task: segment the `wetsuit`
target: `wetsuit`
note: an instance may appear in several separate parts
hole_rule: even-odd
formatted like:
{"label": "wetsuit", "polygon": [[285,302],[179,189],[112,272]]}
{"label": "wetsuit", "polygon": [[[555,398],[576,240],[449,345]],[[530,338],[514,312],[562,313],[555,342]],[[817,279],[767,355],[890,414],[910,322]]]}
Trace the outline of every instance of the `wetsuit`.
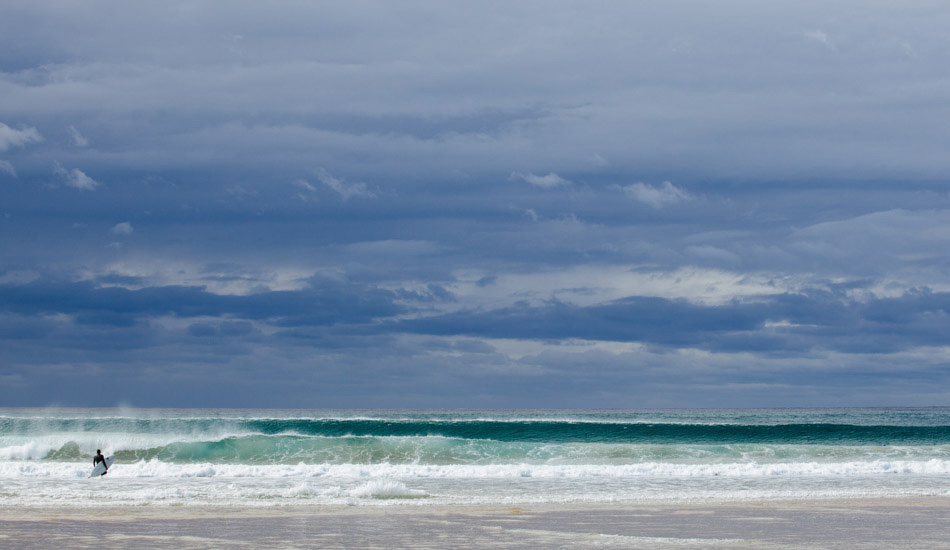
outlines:
{"label": "wetsuit", "polygon": [[100,463],[100,462],[104,463],[107,472],[108,466],[105,462],[105,457],[100,453],[94,457],[94,462],[93,460],[94,467]]}

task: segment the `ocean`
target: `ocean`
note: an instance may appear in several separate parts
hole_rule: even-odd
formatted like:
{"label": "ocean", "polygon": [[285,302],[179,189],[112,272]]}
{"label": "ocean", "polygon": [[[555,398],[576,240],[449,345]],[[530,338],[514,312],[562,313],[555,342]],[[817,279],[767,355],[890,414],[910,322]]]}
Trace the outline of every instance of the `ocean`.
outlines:
{"label": "ocean", "polygon": [[[0,506],[185,505],[256,506],[310,505],[485,504],[698,502],[881,497],[950,496],[950,408],[833,409],[579,410],[430,410],[0,409]],[[88,478],[96,448],[116,459],[105,477]]]}

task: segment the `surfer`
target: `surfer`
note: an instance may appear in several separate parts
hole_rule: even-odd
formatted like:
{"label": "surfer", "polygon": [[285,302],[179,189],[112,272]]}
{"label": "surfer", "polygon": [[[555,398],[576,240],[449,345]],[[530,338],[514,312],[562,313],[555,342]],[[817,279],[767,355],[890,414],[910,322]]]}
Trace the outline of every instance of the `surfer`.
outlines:
{"label": "surfer", "polygon": [[98,465],[100,462],[103,463],[105,470],[102,475],[108,474],[108,464],[105,459],[101,451],[101,449],[97,449],[97,453],[93,461],[94,467]]}

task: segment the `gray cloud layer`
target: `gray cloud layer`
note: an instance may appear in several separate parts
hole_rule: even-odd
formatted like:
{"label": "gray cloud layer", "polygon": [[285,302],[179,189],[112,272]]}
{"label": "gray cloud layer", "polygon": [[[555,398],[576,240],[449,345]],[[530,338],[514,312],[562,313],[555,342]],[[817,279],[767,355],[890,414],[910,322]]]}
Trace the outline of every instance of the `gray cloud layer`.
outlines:
{"label": "gray cloud layer", "polygon": [[171,2],[149,7],[118,2],[4,2],[0,17],[0,400],[9,404],[110,404],[275,406],[650,406],[943,404],[947,402],[947,308],[950,289],[950,206],[945,64],[949,48],[950,7],[927,1],[772,4],[731,0],[664,4],[533,2],[477,4],[357,2],[284,4]]}

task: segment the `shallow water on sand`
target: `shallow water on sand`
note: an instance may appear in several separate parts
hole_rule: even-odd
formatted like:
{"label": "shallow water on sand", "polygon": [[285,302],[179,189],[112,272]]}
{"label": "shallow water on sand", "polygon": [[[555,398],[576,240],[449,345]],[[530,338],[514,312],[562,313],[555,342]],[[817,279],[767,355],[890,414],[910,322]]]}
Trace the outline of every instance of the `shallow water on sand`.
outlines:
{"label": "shallow water on sand", "polygon": [[0,545],[26,550],[60,547],[78,549],[112,546],[147,549],[252,548],[321,548],[366,549],[375,548],[454,549],[621,548],[668,549],[702,548],[719,549],[800,549],[833,548],[845,550],[947,549],[946,526],[950,521],[950,499],[900,499],[739,503],[632,505],[546,505],[515,507],[434,506],[430,507],[316,507],[224,508],[158,507],[79,509],[0,509]]}

